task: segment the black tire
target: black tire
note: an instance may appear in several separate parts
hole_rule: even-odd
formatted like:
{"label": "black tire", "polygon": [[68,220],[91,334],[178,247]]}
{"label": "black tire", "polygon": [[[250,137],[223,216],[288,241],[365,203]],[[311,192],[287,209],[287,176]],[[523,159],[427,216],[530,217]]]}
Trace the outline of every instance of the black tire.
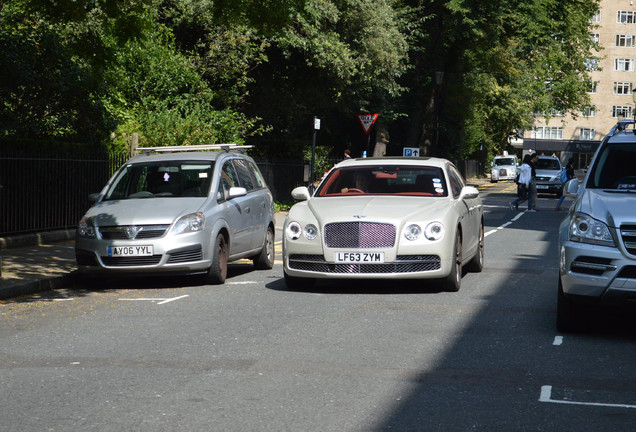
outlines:
{"label": "black tire", "polygon": [[225,237],[223,234],[219,234],[215,241],[212,260],[212,264],[208,271],[206,282],[210,284],[222,284],[225,282],[227,275],[228,253],[229,253],[227,242]]}
{"label": "black tire", "polygon": [[314,286],[315,280],[312,278],[302,278],[290,276],[284,271],[284,277],[285,283],[288,289],[293,290],[298,290],[309,289]]}
{"label": "black tire", "polygon": [[587,329],[584,319],[585,317],[583,306],[574,302],[563,291],[562,284],[559,276],[557,303],[557,307],[556,326],[558,331],[563,333],[580,332]]}
{"label": "black tire", "polygon": [[258,270],[268,270],[273,268],[274,264],[275,257],[274,240],[274,233],[272,228],[270,226],[267,230],[263,247],[261,251],[257,256],[253,258],[254,267]]}
{"label": "black tire", "polygon": [[462,273],[462,250],[461,237],[458,230],[456,237],[454,248],[454,260],[452,261],[451,270],[448,276],[444,279],[442,283],[444,291],[452,292],[456,292],[460,290],[461,285]]}
{"label": "black tire", "polygon": [[479,239],[478,244],[478,251],[472,259],[467,265],[467,270],[473,272],[480,273],[483,269],[485,256],[484,245],[484,228],[483,221],[480,225]]}

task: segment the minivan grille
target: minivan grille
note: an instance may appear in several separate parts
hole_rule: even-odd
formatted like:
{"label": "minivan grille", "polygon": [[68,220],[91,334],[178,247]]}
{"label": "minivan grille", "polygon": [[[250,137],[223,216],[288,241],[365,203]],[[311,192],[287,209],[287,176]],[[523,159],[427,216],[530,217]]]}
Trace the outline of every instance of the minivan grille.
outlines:
{"label": "minivan grille", "polygon": [[[157,238],[163,236],[166,231],[169,227],[169,225],[140,225],[135,227],[129,226],[106,226],[98,227],[101,237],[106,240],[119,240],[142,239]],[[130,228],[135,228],[139,231],[131,237],[128,236],[127,232],[134,232],[134,230],[130,230]]]}
{"label": "minivan grille", "polygon": [[396,233],[396,228],[393,224],[366,222],[346,222],[342,223],[332,223],[325,225],[325,246],[333,248],[370,248],[393,247],[395,243]]}

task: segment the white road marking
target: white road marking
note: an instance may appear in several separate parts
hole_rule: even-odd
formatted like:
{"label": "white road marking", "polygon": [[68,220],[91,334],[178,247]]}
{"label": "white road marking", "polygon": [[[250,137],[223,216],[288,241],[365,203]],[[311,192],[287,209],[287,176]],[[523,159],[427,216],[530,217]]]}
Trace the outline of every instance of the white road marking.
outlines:
{"label": "white road marking", "polygon": [[554,340],[553,345],[558,346],[562,344],[563,342],[563,336],[556,336]]}
{"label": "white road marking", "polygon": [[521,212],[511,219],[511,221],[507,222],[500,226],[492,230],[485,233],[484,236],[486,237],[500,230],[504,229],[517,220],[527,212],[523,211]]}
{"label": "white road marking", "polygon": [[120,298],[117,300],[124,301],[145,301],[158,302],[157,305],[159,305],[167,303],[184,298],[189,297],[189,295],[182,295],[182,296],[171,298]]}
{"label": "white road marking", "polygon": [[627,408],[636,409],[636,405],[620,404],[601,403],[595,402],[582,402],[562,400],[555,400],[551,399],[552,386],[545,385],[541,387],[541,391],[540,395],[539,402],[554,403],[560,404],[577,405],[591,406],[604,407],[623,408]]}

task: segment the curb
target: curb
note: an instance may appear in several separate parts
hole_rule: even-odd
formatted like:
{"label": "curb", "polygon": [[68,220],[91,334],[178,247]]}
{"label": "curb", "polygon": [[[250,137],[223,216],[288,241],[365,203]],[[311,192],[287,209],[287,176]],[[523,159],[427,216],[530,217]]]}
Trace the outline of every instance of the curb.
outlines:
{"label": "curb", "polygon": [[75,280],[75,273],[72,272],[67,274],[59,276],[45,278],[38,280],[31,281],[20,283],[4,288],[0,288],[0,300],[5,300],[27,295],[35,294],[35,293],[57,289],[66,287]]}
{"label": "curb", "polygon": [[73,240],[75,237],[75,229],[69,229],[67,230],[63,230],[49,231],[5,237],[0,237],[0,250],[14,248],[30,246],[36,246],[44,244],[59,242],[67,240]]}

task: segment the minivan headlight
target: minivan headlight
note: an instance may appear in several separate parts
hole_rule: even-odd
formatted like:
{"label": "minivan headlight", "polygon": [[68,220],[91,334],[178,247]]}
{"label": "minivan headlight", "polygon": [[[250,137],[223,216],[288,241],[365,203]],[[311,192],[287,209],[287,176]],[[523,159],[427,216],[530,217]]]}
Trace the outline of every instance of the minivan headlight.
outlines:
{"label": "minivan headlight", "polygon": [[616,245],[607,225],[601,221],[597,220],[586,214],[580,213],[576,213],[570,222],[569,235],[571,241],[612,247]]}
{"label": "minivan headlight", "polygon": [[172,233],[177,235],[185,233],[193,232],[197,232],[202,230],[204,225],[205,217],[202,213],[198,212],[183,216],[177,221],[172,229]]}
{"label": "minivan headlight", "polygon": [[91,218],[83,217],[78,225],[77,232],[80,237],[90,238],[94,238],[96,237],[95,233],[95,229]]}

